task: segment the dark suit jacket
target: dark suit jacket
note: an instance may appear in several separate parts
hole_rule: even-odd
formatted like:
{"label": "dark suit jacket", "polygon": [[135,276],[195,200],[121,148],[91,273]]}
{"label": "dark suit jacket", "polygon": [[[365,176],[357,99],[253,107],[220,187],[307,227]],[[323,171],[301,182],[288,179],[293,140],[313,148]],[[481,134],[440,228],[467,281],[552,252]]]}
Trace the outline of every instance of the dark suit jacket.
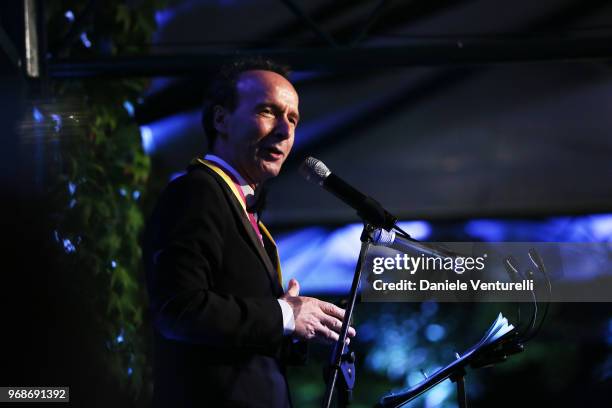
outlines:
{"label": "dark suit jacket", "polygon": [[187,174],[172,181],[163,192],[147,228],[144,249],[148,286],[154,329],[154,406],[159,407],[290,407],[284,367],[291,345],[291,341],[283,336],[282,312],[276,299],[284,293],[277,279],[275,245],[266,239],[264,250],[238,201],[221,177],[203,164],[191,165]]}

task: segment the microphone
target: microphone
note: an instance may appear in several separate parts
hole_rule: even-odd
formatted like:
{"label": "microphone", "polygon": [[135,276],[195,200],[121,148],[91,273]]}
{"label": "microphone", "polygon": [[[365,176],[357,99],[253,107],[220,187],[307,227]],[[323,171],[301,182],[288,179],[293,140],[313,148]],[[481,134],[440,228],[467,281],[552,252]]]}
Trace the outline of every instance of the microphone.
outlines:
{"label": "microphone", "polygon": [[307,180],[320,186],[333,194],[342,201],[357,211],[357,215],[362,218],[365,222],[375,227],[390,230],[396,225],[397,218],[384,209],[381,204],[372,198],[362,193],[331,172],[325,164],[316,158],[311,157],[307,157],[300,166],[299,171]]}
{"label": "microphone", "polygon": [[427,244],[427,245],[411,238],[406,238],[395,233],[395,231],[387,231],[380,229],[376,229],[372,235],[372,242],[376,245],[388,247],[401,251],[419,251],[427,255],[436,257],[445,258],[449,257],[454,258],[464,256],[437,245]]}

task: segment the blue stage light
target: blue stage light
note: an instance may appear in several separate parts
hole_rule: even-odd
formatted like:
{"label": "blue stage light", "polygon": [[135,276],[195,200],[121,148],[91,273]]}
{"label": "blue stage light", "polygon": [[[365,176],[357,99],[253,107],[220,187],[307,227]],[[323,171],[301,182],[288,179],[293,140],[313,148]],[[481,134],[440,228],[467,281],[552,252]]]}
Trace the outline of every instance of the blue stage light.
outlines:
{"label": "blue stage light", "polygon": [[423,381],[424,377],[420,370],[412,370],[407,376],[406,381],[408,386],[412,387],[419,383]]}
{"label": "blue stage light", "polygon": [[33,119],[38,123],[42,123],[44,119],[44,117],[43,115],[37,107],[33,107]]}
{"label": "blue stage light", "polygon": [[[293,233],[280,236],[276,239],[279,249],[283,270],[283,274],[287,281],[291,278],[296,278],[300,283],[305,293],[338,293],[344,291],[350,285],[361,245],[360,240],[362,225],[355,223],[331,231],[320,227],[307,228]],[[426,222],[422,221],[400,222],[403,229],[417,239],[426,239],[431,234],[431,226]],[[320,271],[326,271],[322,275]]]}
{"label": "blue stage light", "polygon": [[443,326],[436,324],[429,324],[425,329],[425,337],[431,342],[437,342],[444,338],[446,333],[446,331]]}
{"label": "blue stage light", "polygon": [[388,356],[387,359],[387,365],[386,372],[387,376],[390,380],[395,381],[401,378],[405,377],[406,370],[407,366],[408,357],[406,348],[402,347],[393,347],[387,351]]}
{"label": "blue stage light", "polygon": [[465,232],[472,237],[480,239],[486,242],[503,242],[506,237],[506,232],[502,222],[494,220],[480,219],[482,220],[475,220],[467,222],[465,226]]}
{"label": "blue stage light", "polygon": [[594,240],[598,242],[612,242],[612,214],[601,214],[591,216],[589,220],[591,224],[592,228],[591,227]]}
{"label": "blue stage light", "polygon": [[92,45],[88,37],[86,32],[82,32],[80,36],[80,39],[82,43],[86,48],[90,48]]}
{"label": "blue stage light", "polygon": [[[425,408],[432,408],[434,407],[439,408],[442,403],[450,396],[453,394],[454,388],[454,384],[449,381],[444,381],[432,389],[424,396],[425,402],[424,404]],[[433,369],[429,372],[435,372],[438,368]]]}
{"label": "blue stage light", "polygon": [[62,242],[63,244],[64,249],[66,253],[74,253],[76,250],[76,248],[70,239],[65,238]]}
{"label": "blue stage light", "polygon": [[176,16],[176,11],[172,9],[166,9],[164,10],[159,10],[155,12],[155,19],[158,29],[163,27]]}
{"label": "blue stage light", "polygon": [[417,367],[422,366],[425,362],[428,356],[428,352],[426,348],[422,347],[418,347],[416,348],[412,348],[410,351],[407,364],[408,367]]}
{"label": "blue stage light", "polygon": [[174,5],[173,7],[164,9],[165,10],[159,10],[155,12],[155,20],[157,25],[158,31],[173,20],[177,15],[184,13],[190,13],[196,7],[202,5],[201,1],[197,0],[188,0],[184,1],[181,1],[180,4]]}
{"label": "blue stage light", "polygon": [[68,189],[69,193],[71,196],[75,194],[77,188],[76,184],[72,182],[68,182]]}
{"label": "blue stage light", "polygon": [[154,150],[154,143],[152,131],[148,126],[140,126],[141,141],[143,149],[146,154],[151,154]]}
{"label": "blue stage light", "polygon": [[408,233],[412,238],[419,240],[425,240],[429,238],[431,234],[432,229],[430,223],[423,221],[398,221],[398,226]]}
{"label": "blue stage light", "polygon": [[62,124],[62,119],[60,115],[56,114],[52,114],[50,115],[53,121],[55,122],[54,129],[55,132],[59,132],[61,130]]}
{"label": "blue stage light", "polygon": [[197,132],[201,132],[201,113],[199,109],[197,110],[180,113],[148,124],[140,128],[143,148],[147,154],[154,154],[158,149],[162,149],[168,145],[171,145],[175,139],[182,137],[186,134]]}
{"label": "blue stage light", "polygon": [[133,104],[129,101],[128,102],[127,100],[123,102],[123,106],[124,108],[127,112],[130,117],[134,117],[134,114],[135,112]]}

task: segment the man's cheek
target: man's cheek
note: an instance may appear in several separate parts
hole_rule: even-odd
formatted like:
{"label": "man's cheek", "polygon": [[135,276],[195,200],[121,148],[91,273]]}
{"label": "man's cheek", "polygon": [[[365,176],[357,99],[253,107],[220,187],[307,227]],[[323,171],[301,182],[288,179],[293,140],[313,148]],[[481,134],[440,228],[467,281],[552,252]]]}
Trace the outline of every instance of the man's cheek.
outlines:
{"label": "man's cheek", "polygon": [[256,125],[255,130],[258,135],[258,139],[260,140],[264,139],[269,136],[273,132],[274,128],[274,124],[268,121],[263,121],[256,123]]}
{"label": "man's cheek", "polygon": [[289,155],[292,149],[294,142],[293,136],[289,142],[288,141],[288,146],[286,147],[285,158]]}

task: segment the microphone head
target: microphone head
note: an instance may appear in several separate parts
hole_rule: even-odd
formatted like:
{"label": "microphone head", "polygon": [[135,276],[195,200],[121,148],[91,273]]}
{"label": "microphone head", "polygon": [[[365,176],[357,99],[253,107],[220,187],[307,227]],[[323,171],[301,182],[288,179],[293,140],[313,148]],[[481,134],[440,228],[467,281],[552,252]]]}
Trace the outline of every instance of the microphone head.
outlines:
{"label": "microphone head", "polygon": [[528,252],[529,257],[532,262],[538,269],[542,274],[546,275],[546,268],[542,259],[538,252],[535,249],[531,248]]}
{"label": "microphone head", "polygon": [[392,230],[390,231],[379,228],[374,231],[372,235],[373,243],[376,245],[388,247],[392,245],[395,241],[395,231]]}
{"label": "microphone head", "polygon": [[321,161],[315,158],[308,156],[303,162],[300,166],[299,169],[300,174],[309,181],[322,186],[324,181],[331,173],[328,167]]}

